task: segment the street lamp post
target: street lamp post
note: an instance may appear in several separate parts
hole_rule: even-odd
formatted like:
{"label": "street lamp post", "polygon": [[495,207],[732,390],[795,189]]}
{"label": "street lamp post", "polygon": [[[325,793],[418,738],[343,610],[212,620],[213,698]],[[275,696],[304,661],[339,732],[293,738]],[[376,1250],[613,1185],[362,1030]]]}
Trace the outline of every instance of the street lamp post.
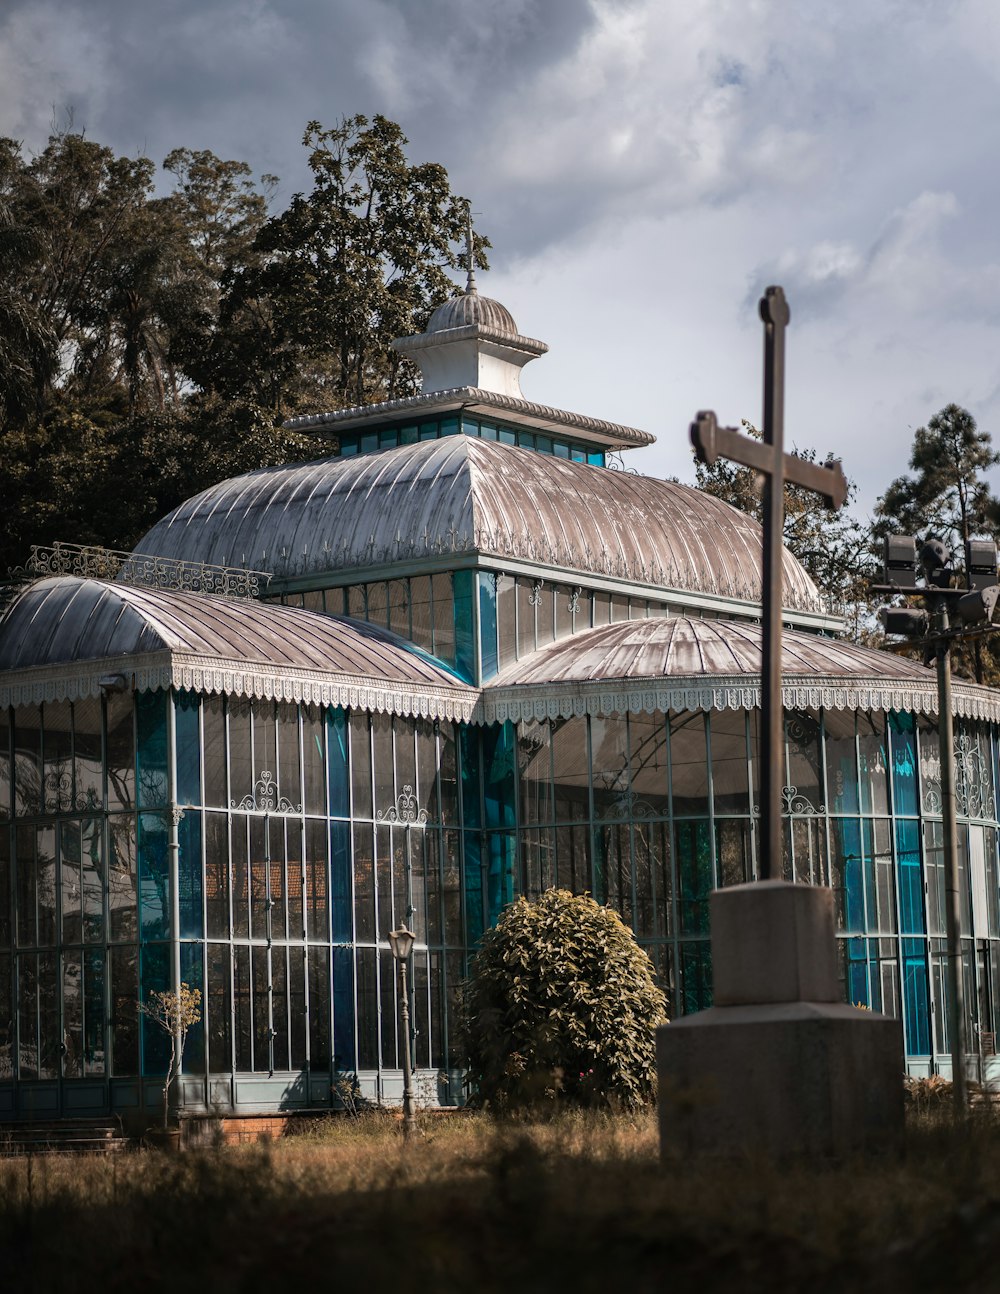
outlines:
{"label": "street lamp post", "polygon": [[403,1102],[403,1137],[409,1139],[413,1133],[416,1125],[410,1045],[409,1001],[406,968],[415,940],[415,934],[409,930],[404,922],[399,928],[390,932],[388,937],[393,957],[398,968],[401,990],[401,1019],[403,1039],[403,1069],[404,1079]]}

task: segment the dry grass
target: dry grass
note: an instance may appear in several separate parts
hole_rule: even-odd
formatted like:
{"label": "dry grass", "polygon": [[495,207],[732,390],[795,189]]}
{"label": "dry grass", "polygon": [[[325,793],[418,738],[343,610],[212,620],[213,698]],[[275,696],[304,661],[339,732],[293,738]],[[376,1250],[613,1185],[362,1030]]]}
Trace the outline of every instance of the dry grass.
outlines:
{"label": "dry grass", "polygon": [[988,1289],[1000,1255],[1000,1121],[984,1115],[962,1130],[926,1115],[912,1121],[902,1155],[840,1164],[690,1163],[668,1169],[660,1166],[654,1119],[576,1115],[545,1123],[496,1125],[483,1116],[426,1120],[421,1137],[404,1145],[396,1123],[384,1119],[328,1120],[308,1133],[266,1147],[236,1147],[170,1159],[148,1151],[109,1159],[0,1160],[0,1247],[19,1290],[170,1289],[192,1279],[217,1293],[295,1288],[297,1281],[376,1291],[395,1287],[399,1264],[405,1262],[412,1291],[572,1290],[771,1291]]}

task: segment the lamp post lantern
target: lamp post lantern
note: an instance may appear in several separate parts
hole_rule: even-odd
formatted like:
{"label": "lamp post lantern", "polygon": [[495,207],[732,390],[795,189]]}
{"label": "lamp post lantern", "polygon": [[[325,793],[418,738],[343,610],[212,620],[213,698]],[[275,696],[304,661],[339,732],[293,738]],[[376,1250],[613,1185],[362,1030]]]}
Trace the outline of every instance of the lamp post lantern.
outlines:
{"label": "lamp post lantern", "polygon": [[403,1041],[403,1070],[404,1078],[403,1101],[403,1137],[409,1139],[416,1125],[410,1046],[410,1031],[408,990],[406,968],[415,940],[415,933],[409,930],[404,922],[399,928],[390,932],[388,937],[393,957],[398,968],[401,990],[401,1018]]}

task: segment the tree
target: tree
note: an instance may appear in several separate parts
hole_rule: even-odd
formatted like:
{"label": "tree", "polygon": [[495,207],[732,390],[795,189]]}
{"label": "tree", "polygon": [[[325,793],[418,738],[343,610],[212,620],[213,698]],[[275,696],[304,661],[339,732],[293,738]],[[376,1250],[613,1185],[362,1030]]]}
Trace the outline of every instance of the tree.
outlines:
{"label": "tree", "polygon": [[197,988],[192,988],[183,981],[176,990],[151,990],[148,1003],[139,1003],[139,1011],[148,1020],[163,1031],[171,1041],[170,1056],[163,1089],[163,1130],[168,1128],[168,1108],[170,1087],[176,1075],[180,1073],[189,1029],[201,1022],[201,991]]}
{"label": "tree", "polygon": [[[868,529],[844,509],[834,512],[823,507],[813,493],[793,484],[785,483],[784,544],[804,567],[832,608],[843,610],[855,638],[862,636],[870,610],[869,584],[876,573]],[[762,497],[758,472],[721,457],[711,466],[696,461],[696,485],[700,488],[762,522]],[[796,450],[791,451],[805,461],[816,462],[818,455],[814,449]],[[761,432],[744,418],[742,424],[748,435],[761,440]],[[848,480],[848,503],[856,496],[855,482]]]}
{"label": "tree", "polygon": [[655,983],[653,966],[616,913],[587,897],[552,888],[532,903],[522,896],[505,910],[496,926],[485,934],[465,992],[463,1033],[469,1076],[479,1101],[501,1112],[546,1101],[583,1105],[618,1104],[632,1109],[650,1100],[655,1092],[655,1027],[665,1021],[664,996]]}
{"label": "tree", "polygon": [[[872,527],[873,547],[879,546],[885,535],[896,533],[941,539],[957,555],[959,567],[963,563],[965,542],[974,537],[996,537],[1000,526],[1000,500],[991,491],[983,473],[1000,463],[1000,455],[993,449],[990,434],[978,430],[974,417],[966,410],[952,402],[915,431],[909,462],[912,472],[893,480],[877,503]],[[957,647],[953,653],[953,666],[958,674],[995,684],[1000,678],[1000,649],[990,637],[972,647]]]}
{"label": "tree", "polygon": [[993,450],[989,432],[980,432],[972,415],[956,404],[949,404],[915,432],[909,463],[914,474],[899,477],[891,483],[876,505],[873,532],[878,537],[891,533],[934,535],[961,552],[966,541],[978,535],[994,535],[1000,527],[1000,499],[993,495],[982,473],[1000,463],[1000,454]]}
{"label": "tree", "polygon": [[[327,407],[361,404],[407,394],[415,389],[415,370],[388,345],[394,338],[420,330],[433,309],[455,291],[446,269],[460,263],[452,245],[464,238],[469,202],[451,193],[445,168],[436,163],[410,164],[405,155],[406,137],[397,124],[378,114],[372,119],[357,115],[325,130],[318,121],[310,122],[303,137],[313,178],[312,192],[295,195],[286,211],[270,219],[261,229],[254,245],[260,259],[235,276],[223,306],[223,341],[229,349],[218,374],[219,389],[227,389],[225,370],[262,375],[254,396],[267,408],[322,398]],[[485,268],[487,240],[478,236],[475,246],[476,263]]]}

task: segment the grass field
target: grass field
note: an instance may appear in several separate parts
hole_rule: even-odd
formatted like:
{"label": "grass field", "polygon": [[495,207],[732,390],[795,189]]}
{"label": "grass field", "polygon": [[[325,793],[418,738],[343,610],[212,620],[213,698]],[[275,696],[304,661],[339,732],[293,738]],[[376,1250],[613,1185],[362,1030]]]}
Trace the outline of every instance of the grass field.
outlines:
{"label": "grass field", "polygon": [[960,1130],[926,1117],[911,1120],[902,1155],[821,1166],[753,1162],[660,1166],[654,1118],[570,1116],[547,1123],[497,1125],[479,1115],[427,1120],[419,1137],[405,1145],[395,1122],[376,1116],[358,1121],[332,1120],[268,1146],[223,1148],[172,1158],[150,1151],[105,1158],[42,1157],[0,1161],[0,1251],[7,1288],[18,1291],[165,1290],[257,1291],[283,1289],[442,1291],[707,1291],[990,1290],[1000,1284],[1000,1121],[984,1115]]}

